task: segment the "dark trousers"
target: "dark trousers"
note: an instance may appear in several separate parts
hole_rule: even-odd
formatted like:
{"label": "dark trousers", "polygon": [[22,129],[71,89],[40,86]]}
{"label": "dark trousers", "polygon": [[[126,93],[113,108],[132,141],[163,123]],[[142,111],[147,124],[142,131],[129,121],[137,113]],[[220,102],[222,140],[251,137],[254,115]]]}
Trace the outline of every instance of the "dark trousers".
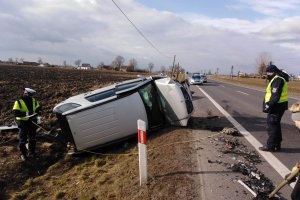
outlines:
{"label": "dark trousers", "polygon": [[30,121],[21,121],[21,120],[17,122],[19,130],[19,149],[21,154],[23,155],[27,155],[27,151],[26,144],[28,141],[28,146],[29,154],[33,154],[35,153],[36,141],[36,126]]}
{"label": "dark trousers", "polygon": [[282,137],[281,126],[281,119],[285,111],[286,110],[277,110],[275,111],[270,111],[267,116],[267,130],[268,134],[267,147],[272,148],[281,146]]}
{"label": "dark trousers", "polygon": [[298,179],[294,188],[291,195],[292,200],[300,200],[300,176],[298,176]]}

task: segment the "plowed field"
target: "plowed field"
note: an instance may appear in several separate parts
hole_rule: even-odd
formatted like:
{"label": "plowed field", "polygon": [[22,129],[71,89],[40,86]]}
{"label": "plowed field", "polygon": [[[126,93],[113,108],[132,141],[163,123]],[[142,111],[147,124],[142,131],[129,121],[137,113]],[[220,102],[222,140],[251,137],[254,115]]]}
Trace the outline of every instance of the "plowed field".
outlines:
{"label": "plowed field", "polygon": [[[185,148],[179,146],[163,147],[163,151],[153,151],[149,153],[149,164],[148,168],[149,178],[149,183],[140,187],[138,171],[137,139],[129,140],[100,150],[96,152],[87,153],[76,156],[69,156],[65,145],[50,137],[46,137],[41,134],[37,138],[37,158],[23,163],[20,159],[18,148],[18,130],[0,132],[0,199],[97,199],[186,199],[195,199],[199,194],[195,187],[195,179],[188,174],[179,172],[190,171],[193,165],[191,157],[193,150],[188,144]],[[101,71],[81,71],[77,70],[16,66],[0,66],[0,125],[11,124],[14,120],[12,109],[14,101],[21,96],[25,87],[29,87],[37,91],[36,98],[42,104],[43,128],[49,130],[56,125],[56,117],[52,112],[53,107],[58,103],[71,96],[92,90],[119,81],[135,78],[137,74]],[[166,128],[150,135],[147,139],[150,146],[157,147],[167,143],[182,141],[190,138],[188,129]]]}

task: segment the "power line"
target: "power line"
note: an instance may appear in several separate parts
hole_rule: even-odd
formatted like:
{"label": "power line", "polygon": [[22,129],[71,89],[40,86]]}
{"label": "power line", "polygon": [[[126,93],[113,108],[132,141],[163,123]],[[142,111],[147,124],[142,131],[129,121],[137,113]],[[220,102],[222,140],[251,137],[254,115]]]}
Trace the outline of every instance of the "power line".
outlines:
{"label": "power line", "polygon": [[155,49],[158,53],[167,57],[170,57],[168,56],[167,56],[163,53],[148,39],[142,32],[129,18],[117,4],[114,0],[111,1],[114,3],[114,4],[126,18],[138,32],[151,46]]}

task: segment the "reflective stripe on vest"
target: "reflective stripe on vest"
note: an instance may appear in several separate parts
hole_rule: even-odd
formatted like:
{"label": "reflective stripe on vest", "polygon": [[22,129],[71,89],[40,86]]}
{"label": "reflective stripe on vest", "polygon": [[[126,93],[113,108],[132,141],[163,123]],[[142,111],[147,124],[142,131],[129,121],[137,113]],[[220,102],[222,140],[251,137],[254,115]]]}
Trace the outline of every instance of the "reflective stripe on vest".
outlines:
{"label": "reflective stripe on vest", "polygon": [[288,90],[288,86],[286,80],[282,77],[276,75],[269,83],[266,89],[265,99],[265,103],[269,102],[272,95],[271,86],[272,82],[277,78],[281,78],[284,82],[284,83],[281,94],[280,98],[278,102],[279,103],[280,103],[288,101],[288,93],[287,95]]}
{"label": "reflective stripe on vest", "polygon": [[[21,98],[20,100],[19,100],[14,103],[13,110],[19,110],[19,111],[24,113],[29,112],[29,111],[25,103]],[[34,98],[32,98],[33,108],[33,114],[34,114],[36,110],[39,106],[38,100],[37,102]],[[16,117],[16,120],[21,120],[26,121],[30,119],[27,117]]]}

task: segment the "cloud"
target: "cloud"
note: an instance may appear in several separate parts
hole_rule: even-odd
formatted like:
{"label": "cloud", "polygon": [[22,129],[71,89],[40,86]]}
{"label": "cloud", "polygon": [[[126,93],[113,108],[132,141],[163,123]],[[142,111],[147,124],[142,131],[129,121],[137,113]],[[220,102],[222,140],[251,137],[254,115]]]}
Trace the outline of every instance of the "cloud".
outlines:
{"label": "cloud", "polygon": [[261,34],[262,33],[264,37],[270,41],[278,43],[289,43],[293,44],[292,46],[296,47],[298,50],[300,47],[300,23],[299,25],[300,16],[297,17],[293,17],[287,18],[262,30]]}
{"label": "cloud", "polygon": [[[219,68],[221,73],[229,73],[232,65],[237,70],[249,72],[255,72],[255,60],[261,51],[273,53],[276,59],[283,55],[294,55],[292,42],[299,40],[296,34],[299,29],[295,29],[297,17],[287,20],[261,19],[254,21],[231,18],[212,18],[191,13],[184,15],[176,13],[162,11],[144,6],[133,0],[117,0],[118,5],[131,21],[129,22],[112,1],[80,0],[12,0],[10,1],[0,1],[0,23],[2,28],[0,38],[0,59],[19,58],[35,61],[40,57],[46,62],[57,64],[61,64],[66,60],[68,64],[74,64],[75,60],[79,59],[96,67],[101,61],[109,65],[117,55],[122,55],[127,63],[132,57],[136,59],[140,68],[146,68],[149,62],[154,62],[155,70],[159,70],[162,65],[167,67],[173,64],[173,56],[176,55],[176,62],[189,71],[209,70],[214,71]],[[275,28],[275,23],[280,25],[280,31]],[[288,35],[290,40],[285,39],[283,35]]]}
{"label": "cloud", "polygon": [[192,13],[186,13],[188,14],[183,14],[182,17],[191,23],[196,25],[200,25],[214,27],[218,29],[225,30],[242,33],[248,34],[249,33],[256,33],[269,26],[273,24],[275,20],[276,19],[261,19],[252,21],[248,20],[241,19],[235,18],[209,18],[209,17],[196,14]]}
{"label": "cloud", "polygon": [[284,17],[289,15],[291,11],[299,11],[300,2],[297,0],[284,0],[286,1],[278,0],[267,1],[255,0],[236,0],[236,4],[230,5],[227,6],[229,7],[241,10],[250,9],[258,13],[271,17],[277,18]]}

